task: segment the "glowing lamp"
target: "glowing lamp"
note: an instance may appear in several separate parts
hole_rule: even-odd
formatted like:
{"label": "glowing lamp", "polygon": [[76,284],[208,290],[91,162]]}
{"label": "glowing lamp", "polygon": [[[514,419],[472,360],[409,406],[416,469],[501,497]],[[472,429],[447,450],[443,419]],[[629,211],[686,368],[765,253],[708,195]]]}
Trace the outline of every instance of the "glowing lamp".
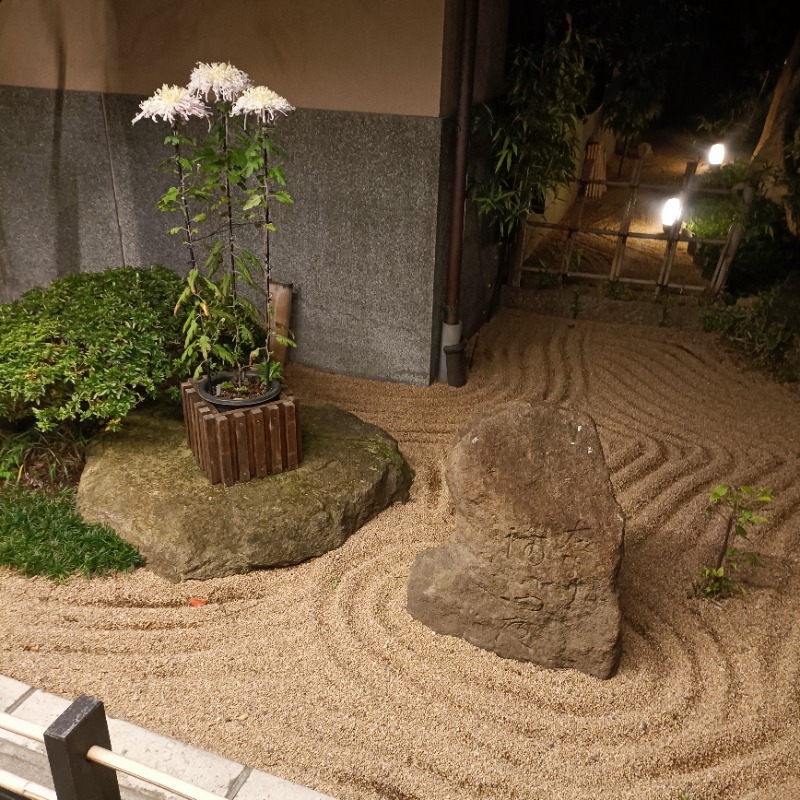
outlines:
{"label": "glowing lamp", "polygon": [[673,197],[666,201],[662,209],[662,213],[661,217],[663,226],[666,230],[672,227],[681,215],[681,203],[679,198]]}
{"label": "glowing lamp", "polygon": [[718,166],[722,164],[725,158],[725,146],[720,143],[715,143],[710,149],[708,155],[708,163],[712,166]]}

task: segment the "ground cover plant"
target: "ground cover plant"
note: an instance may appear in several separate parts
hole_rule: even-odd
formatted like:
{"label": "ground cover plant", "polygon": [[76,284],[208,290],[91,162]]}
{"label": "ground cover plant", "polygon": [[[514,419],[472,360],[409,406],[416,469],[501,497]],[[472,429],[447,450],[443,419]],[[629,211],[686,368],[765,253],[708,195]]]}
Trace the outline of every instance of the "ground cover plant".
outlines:
{"label": "ground cover plant", "polygon": [[706,331],[720,331],[727,341],[759,367],[771,372],[779,381],[800,381],[800,338],[787,317],[776,308],[779,295],[779,287],[759,293],[749,305],[716,305],[703,319],[703,326]]}
{"label": "ground cover plant", "polygon": [[89,577],[115,571],[127,571],[143,564],[144,560],[136,548],[123,541],[107,526],[86,524],[74,508],[73,495],[68,489],[52,494],[36,491],[11,481],[7,481],[0,488],[0,564],[11,567],[26,576],[41,575],[59,581],[74,575]]}
{"label": "ground cover plant", "polygon": [[84,454],[87,441],[79,426],[62,426],[54,431],[42,432],[29,424],[20,429],[14,426],[0,429],[0,481],[16,481],[32,488],[49,490],[76,485],[84,464]]}

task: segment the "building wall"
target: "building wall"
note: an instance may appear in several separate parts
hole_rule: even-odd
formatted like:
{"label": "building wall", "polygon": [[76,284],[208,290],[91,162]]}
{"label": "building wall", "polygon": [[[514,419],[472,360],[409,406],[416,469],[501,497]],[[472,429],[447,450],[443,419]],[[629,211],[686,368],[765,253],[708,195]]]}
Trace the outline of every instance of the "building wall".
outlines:
{"label": "building wall", "polygon": [[256,83],[265,83],[299,107],[408,115],[439,116],[442,65],[445,0],[293,0],[196,0],[174,3],[155,0],[3,0],[0,9],[0,84],[31,87],[148,95],[164,82],[184,85],[196,61],[230,61],[250,74]]}
{"label": "building wall", "polygon": [[[435,374],[446,255],[454,125],[440,111],[450,104],[446,63],[461,8],[458,0],[373,0],[367,9],[358,1],[232,0],[169,5],[155,0],[1,0],[0,5],[0,283],[0,300],[7,301],[68,272],[99,270],[110,266],[164,263],[182,272],[186,254],[166,231],[173,223],[153,205],[169,181],[155,167],[167,154],[162,142],[166,129],[147,120],[131,125],[140,100],[163,82],[185,83],[195,60],[229,60],[289,98],[300,109],[279,122],[276,138],[289,154],[285,169],[295,204],[278,211],[279,232],[273,237],[274,278],[296,286],[294,328],[298,339],[297,360],[330,371],[424,384]],[[481,30],[483,45],[478,91],[484,95],[494,90],[499,70],[487,64],[503,35],[501,3],[483,2]]]}

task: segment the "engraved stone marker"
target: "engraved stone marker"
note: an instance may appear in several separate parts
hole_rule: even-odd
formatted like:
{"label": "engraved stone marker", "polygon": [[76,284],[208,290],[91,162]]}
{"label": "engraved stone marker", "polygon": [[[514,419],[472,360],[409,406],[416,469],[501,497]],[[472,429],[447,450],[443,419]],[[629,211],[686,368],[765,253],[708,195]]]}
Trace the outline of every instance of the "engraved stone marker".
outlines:
{"label": "engraved stone marker", "polygon": [[446,544],[419,553],[412,566],[408,584],[408,611],[436,632],[458,636],[505,657],[529,661],[551,668],[574,668],[602,679],[614,675],[621,651],[621,621],[616,582],[623,551],[624,516],[614,496],[599,437],[591,417],[549,405],[512,402],[472,417],[448,457],[446,478],[456,509],[456,536]]}

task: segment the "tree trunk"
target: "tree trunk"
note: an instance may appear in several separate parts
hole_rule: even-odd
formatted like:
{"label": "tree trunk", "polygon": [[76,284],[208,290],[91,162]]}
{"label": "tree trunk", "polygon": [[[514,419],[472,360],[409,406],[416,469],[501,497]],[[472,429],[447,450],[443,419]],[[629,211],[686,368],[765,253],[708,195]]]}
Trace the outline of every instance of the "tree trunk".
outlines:
{"label": "tree trunk", "polygon": [[800,33],[798,33],[783,67],[780,77],[776,86],[761,136],[753,155],[753,161],[782,169],[784,165],[784,148],[793,132],[786,129],[791,117],[795,102],[800,96]]}
{"label": "tree trunk", "polygon": [[784,207],[788,224],[793,235],[800,236],[800,221],[794,216],[785,200],[788,191],[785,180],[786,163],[785,158],[785,148],[793,140],[797,118],[796,114],[800,103],[800,33],[798,33],[789,52],[776,87],[760,139],[754,151],[752,163],[758,166],[775,168],[775,176],[768,178],[766,197]]}

